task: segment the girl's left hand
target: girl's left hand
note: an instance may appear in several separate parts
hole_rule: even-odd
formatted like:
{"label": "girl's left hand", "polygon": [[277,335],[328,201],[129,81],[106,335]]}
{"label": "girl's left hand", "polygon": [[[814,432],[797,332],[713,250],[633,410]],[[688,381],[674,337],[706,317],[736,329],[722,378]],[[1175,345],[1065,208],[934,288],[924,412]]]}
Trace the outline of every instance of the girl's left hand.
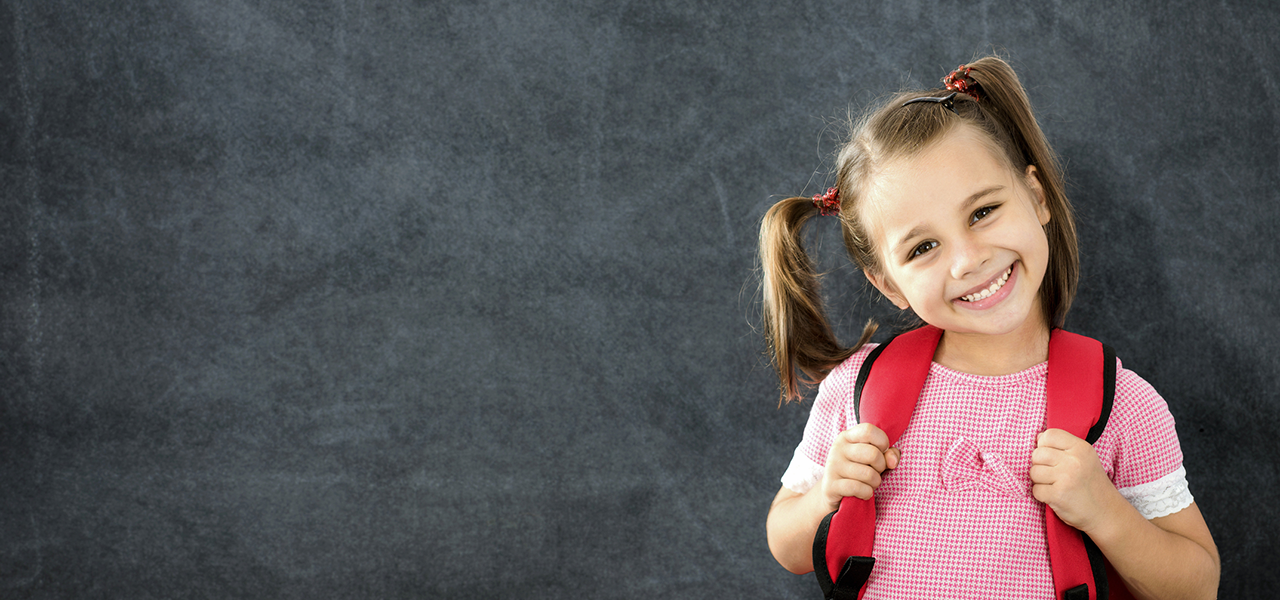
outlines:
{"label": "girl's left hand", "polygon": [[1118,495],[1114,486],[1107,476],[1093,447],[1084,440],[1060,429],[1048,429],[1037,436],[1037,448],[1033,451],[1030,472],[1033,497],[1050,506],[1060,519],[1074,528],[1087,532],[1100,525],[1106,514],[1104,507],[1111,495]]}

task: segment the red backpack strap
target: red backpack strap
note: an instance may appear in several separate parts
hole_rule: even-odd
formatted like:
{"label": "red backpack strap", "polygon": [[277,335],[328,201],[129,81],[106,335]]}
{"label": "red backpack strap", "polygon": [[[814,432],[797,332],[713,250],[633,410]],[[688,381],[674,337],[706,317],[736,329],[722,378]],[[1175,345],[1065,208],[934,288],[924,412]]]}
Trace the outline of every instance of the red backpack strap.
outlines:
{"label": "red backpack strap", "polygon": [[[857,422],[874,424],[885,432],[891,446],[897,442],[909,423],[942,332],[935,327],[926,326],[897,336],[874,349],[864,361],[855,384],[854,409]],[[838,510],[828,515],[819,526],[814,542],[814,562],[815,574],[827,600],[857,600],[865,591],[865,585],[875,561],[872,555],[876,515],[874,499],[862,500],[855,497],[844,497]]]}
{"label": "red backpack strap", "polygon": [[[1062,429],[1093,444],[1099,438],[1106,425],[1114,398],[1116,370],[1114,350],[1096,340],[1055,328],[1051,335],[1048,354],[1046,428]],[[1062,600],[1105,600],[1108,595],[1107,577],[1104,557],[1095,544],[1084,534],[1066,524],[1046,504],[1045,509],[1046,531],[1056,597]]]}

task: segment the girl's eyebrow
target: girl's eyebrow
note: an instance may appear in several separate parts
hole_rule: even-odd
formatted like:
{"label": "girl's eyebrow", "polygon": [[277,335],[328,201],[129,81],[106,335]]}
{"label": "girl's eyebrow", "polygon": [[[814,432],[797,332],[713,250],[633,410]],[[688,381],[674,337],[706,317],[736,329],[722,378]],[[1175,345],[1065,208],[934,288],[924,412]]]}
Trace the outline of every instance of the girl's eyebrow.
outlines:
{"label": "girl's eyebrow", "polygon": [[[958,209],[962,212],[967,212],[970,207],[985,197],[1005,188],[1001,185],[995,185],[976,192],[967,198]],[[925,232],[927,228],[923,225],[918,225],[904,235],[896,245],[895,248],[906,243]]]}
{"label": "girl's eyebrow", "polygon": [[997,185],[979,191],[973,194],[963,202],[960,208],[961,212],[966,212],[972,205],[976,203],[984,197],[1005,188],[1001,185]]}

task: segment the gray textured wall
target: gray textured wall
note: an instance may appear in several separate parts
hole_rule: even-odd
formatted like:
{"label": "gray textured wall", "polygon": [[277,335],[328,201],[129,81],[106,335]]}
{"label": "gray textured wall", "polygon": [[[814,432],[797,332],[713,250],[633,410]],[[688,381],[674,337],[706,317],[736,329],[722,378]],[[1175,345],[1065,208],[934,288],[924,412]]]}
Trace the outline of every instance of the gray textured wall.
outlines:
{"label": "gray textured wall", "polygon": [[[888,9],[843,2],[650,3],[330,1],[2,2],[0,12],[0,582],[0,597],[199,597],[818,598],[814,581],[783,572],[766,550],[763,517],[805,421],[808,405],[779,408],[756,321],[754,234],[760,215],[779,196],[824,190],[839,116],[901,86],[931,86],[958,63],[997,48],[1019,69],[1049,137],[1064,158],[1081,221],[1084,283],[1068,327],[1105,340],[1164,395],[1177,419],[1192,487],[1223,554],[1222,598],[1257,598],[1276,592],[1277,402],[1277,225],[1280,221],[1280,12],[1272,2],[1034,3],[1011,9],[985,3],[901,2]],[[818,231],[843,332],[886,310],[843,263],[833,228]]]}

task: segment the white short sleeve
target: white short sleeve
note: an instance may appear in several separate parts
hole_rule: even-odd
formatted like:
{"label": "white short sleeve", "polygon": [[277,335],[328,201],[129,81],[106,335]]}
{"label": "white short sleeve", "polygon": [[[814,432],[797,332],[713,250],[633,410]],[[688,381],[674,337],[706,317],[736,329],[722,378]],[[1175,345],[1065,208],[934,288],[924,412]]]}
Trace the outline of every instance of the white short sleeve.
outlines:
{"label": "white short sleeve", "polygon": [[1188,507],[1194,500],[1190,492],[1175,423],[1166,403],[1150,384],[1117,362],[1116,396],[1111,417],[1104,432],[1094,447],[1120,493],[1147,519],[1167,516]]}
{"label": "white short sleeve", "polygon": [[1156,480],[1143,484],[1118,490],[1139,512],[1146,520],[1170,515],[1180,511],[1189,506],[1194,500],[1189,488],[1185,468],[1180,466],[1177,470]]}
{"label": "white short sleeve", "polygon": [[825,469],[824,465],[819,464],[808,458],[801,448],[797,448],[788,468],[781,478],[782,485],[791,491],[801,494],[805,493],[814,487],[822,478]]}

